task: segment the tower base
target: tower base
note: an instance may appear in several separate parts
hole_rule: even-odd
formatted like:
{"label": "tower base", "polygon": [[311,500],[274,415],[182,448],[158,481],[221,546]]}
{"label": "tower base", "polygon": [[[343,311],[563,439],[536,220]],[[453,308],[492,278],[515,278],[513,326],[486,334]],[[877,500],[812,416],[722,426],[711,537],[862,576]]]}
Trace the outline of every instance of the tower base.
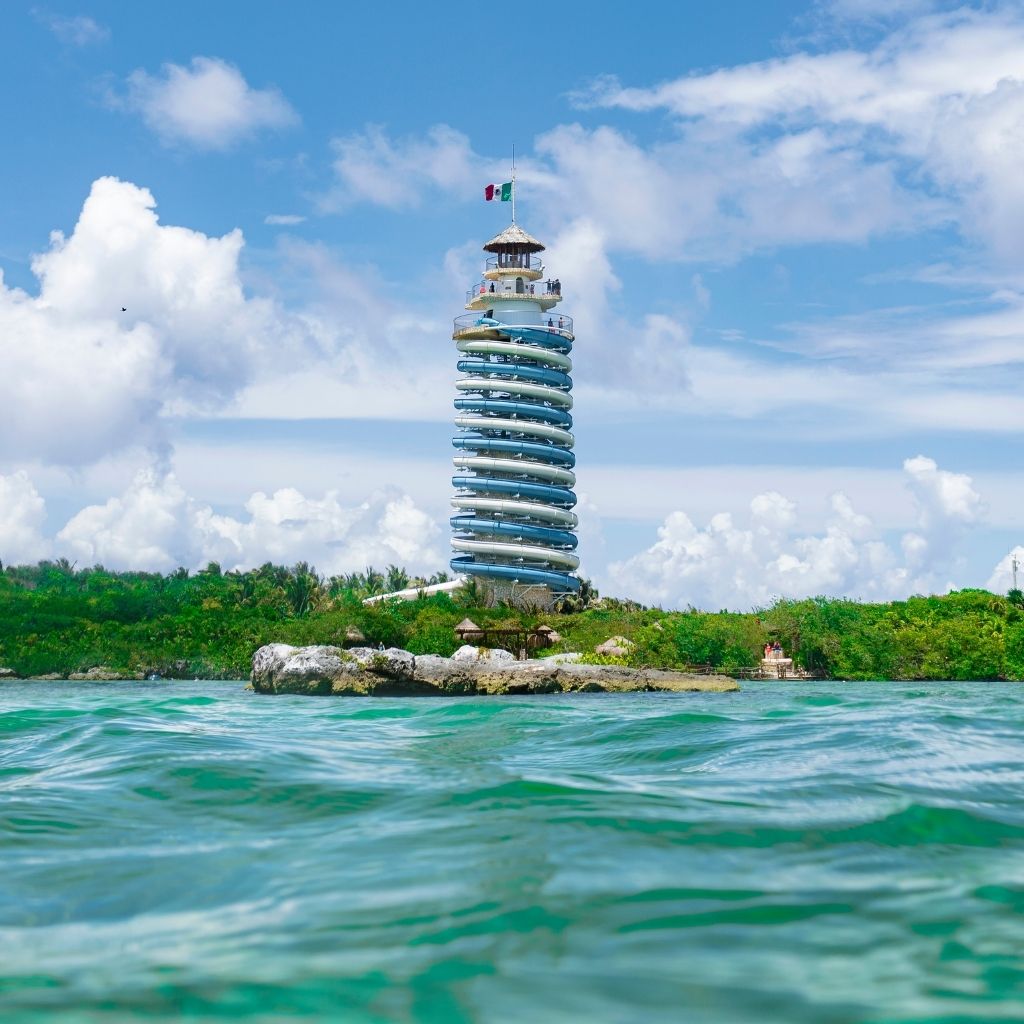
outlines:
{"label": "tower base", "polygon": [[482,596],[481,602],[484,607],[495,607],[502,604],[521,610],[551,611],[556,601],[564,595],[556,595],[544,584],[526,584],[509,581],[487,580],[476,576],[476,584]]}

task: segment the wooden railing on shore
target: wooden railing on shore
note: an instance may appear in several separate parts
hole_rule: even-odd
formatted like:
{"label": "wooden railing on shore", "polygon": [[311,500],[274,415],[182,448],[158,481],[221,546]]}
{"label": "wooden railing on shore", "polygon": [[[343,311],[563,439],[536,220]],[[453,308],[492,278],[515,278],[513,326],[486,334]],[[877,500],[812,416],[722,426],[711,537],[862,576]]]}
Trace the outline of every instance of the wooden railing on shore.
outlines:
{"label": "wooden railing on shore", "polygon": [[743,667],[729,671],[721,670],[725,674],[737,679],[762,680],[812,680],[824,678],[799,667],[772,666],[769,670],[762,666],[754,666],[752,667]]}

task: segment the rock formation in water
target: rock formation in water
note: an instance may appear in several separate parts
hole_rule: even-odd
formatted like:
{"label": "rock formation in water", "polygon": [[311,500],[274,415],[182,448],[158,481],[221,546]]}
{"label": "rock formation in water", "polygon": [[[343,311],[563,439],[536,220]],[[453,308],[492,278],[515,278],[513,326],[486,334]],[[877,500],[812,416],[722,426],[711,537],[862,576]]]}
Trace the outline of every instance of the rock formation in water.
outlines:
{"label": "rock formation in water", "polygon": [[552,659],[520,661],[489,657],[476,657],[448,658],[432,655],[416,655],[393,647],[383,651],[370,648],[343,649],[332,646],[293,647],[285,644],[272,644],[260,648],[253,657],[251,684],[255,692],[321,695],[423,695],[530,694],[571,692],[702,691],[725,692],[739,689],[734,679],[718,675],[696,675],[673,671],[608,665],[557,662]]}

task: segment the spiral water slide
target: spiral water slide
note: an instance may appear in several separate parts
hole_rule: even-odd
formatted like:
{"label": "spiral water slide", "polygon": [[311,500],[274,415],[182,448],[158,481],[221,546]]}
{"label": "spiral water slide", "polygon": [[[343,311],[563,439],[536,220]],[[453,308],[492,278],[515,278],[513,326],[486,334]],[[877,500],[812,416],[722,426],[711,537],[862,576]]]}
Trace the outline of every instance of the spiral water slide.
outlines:
{"label": "spiral water slide", "polygon": [[573,335],[569,330],[533,324],[515,325],[483,317],[467,325],[456,323],[455,339],[461,356],[456,368],[466,375],[457,381],[456,424],[463,432],[453,439],[456,465],[452,547],[459,553],[450,563],[455,572],[493,579],[548,586],[554,593],[578,591],[575,525],[578,519],[571,510],[576,503],[572,425],[571,358]]}

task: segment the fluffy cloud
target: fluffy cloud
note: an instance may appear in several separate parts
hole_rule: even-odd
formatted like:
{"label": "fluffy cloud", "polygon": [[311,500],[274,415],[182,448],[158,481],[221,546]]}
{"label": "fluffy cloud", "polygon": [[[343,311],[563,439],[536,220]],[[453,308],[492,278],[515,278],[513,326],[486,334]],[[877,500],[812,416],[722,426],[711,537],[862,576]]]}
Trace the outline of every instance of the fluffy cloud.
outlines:
{"label": "fluffy cloud", "polygon": [[5,397],[5,413],[18,429],[0,432],[0,457],[84,463],[116,449],[138,443],[153,448],[161,446],[160,413],[186,400],[194,408],[224,402],[258,374],[272,372],[281,360],[308,350],[323,351],[323,332],[311,319],[286,313],[273,301],[245,296],[238,266],[244,238],[237,230],[217,239],[186,228],[159,224],[149,191],[111,177],[95,181],[71,236],[53,233],[49,250],[32,260],[40,291],[36,297],[0,282],[0,376],[16,384]]}
{"label": "fluffy cloud", "polygon": [[[1024,22],[1013,10],[927,12],[935,5],[907,0],[897,6],[869,0],[836,0],[832,14],[898,25],[862,48],[835,47],[685,76],[650,87],[627,87],[608,77],[575,98],[580,104],[634,112],[665,111],[676,120],[676,135],[647,144],[612,126],[561,125],[536,137],[533,156],[522,159],[521,188],[544,222],[591,221],[609,252],[624,251],[652,259],[675,258],[729,260],[758,249],[818,242],[861,242],[879,236],[957,222],[966,236],[983,240],[995,255],[1017,259],[1024,236],[1024,178],[1018,171],[1024,152]],[[426,188],[473,196],[480,181],[505,175],[504,161],[474,153],[466,135],[439,124],[422,136],[393,139],[377,126],[335,141],[338,185],[330,200],[339,206],[359,201],[399,208],[415,205]]]}
{"label": "fluffy cloud", "polygon": [[322,201],[326,209],[342,208],[355,202],[369,202],[395,209],[415,207],[419,204],[426,188],[477,194],[483,180],[483,161],[474,153],[466,136],[443,123],[430,128],[424,138],[390,139],[380,126],[368,126],[364,131],[332,140],[335,159],[333,165],[338,183]]}
{"label": "fluffy cloud", "polygon": [[[607,78],[576,98],[581,104],[636,112],[664,110],[676,119],[676,137],[645,145],[612,126],[560,125],[535,139],[535,157],[522,160],[524,193],[548,222],[591,221],[609,250],[636,253],[648,258],[730,259],[758,249],[816,242],[861,242],[880,235],[957,222],[966,236],[981,239],[998,256],[1017,258],[1024,235],[1024,177],[1017,173],[1024,153],[1024,22],[1013,12],[959,10],[927,14],[928,3],[901,4],[900,18],[917,15],[863,49],[835,48],[693,74],[651,87],[627,87]],[[480,181],[505,174],[502,161],[474,153],[465,135],[439,124],[420,138],[392,139],[378,126],[336,141],[338,187],[331,199],[338,205],[361,201],[399,208],[415,205],[426,187],[472,196]],[[851,0],[834,6],[836,15],[870,18],[893,13],[893,5]]]}
{"label": "fluffy cloud", "polygon": [[[1024,149],[1024,24],[1017,14],[963,10],[918,17],[866,50],[841,49],[815,54],[804,53],[673,80],[651,88],[627,88],[610,79],[598,84],[586,102],[635,111],[664,109],[678,117],[680,134],[703,164],[698,148],[703,143],[716,160],[741,147],[740,175],[758,171],[746,180],[756,203],[780,213],[786,206],[787,182],[805,193],[792,209],[800,220],[818,208],[826,231],[840,229],[833,216],[845,212],[853,216],[852,233],[908,225],[907,215],[920,222],[955,216],[966,234],[980,237],[1000,256],[1019,257],[1024,219],[1024,185],[1017,171]],[[750,205],[743,212],[757,233],[762,222]],[[792,228],[780,223],[780,238]]]}
{"label": "fluffy cloud", "polygon": [[6,476],[0,475],[0,562],[7,564],[37,560],[47,554],[49,546],[43,537],[42,530],[45,518],[45,503],[24,471]]}
{"label": "fluffy cloud", "polygon": [[174,477],[149,469],[142,471],[121,495],[79,511],[57,535],[55,547],[86,564],[101,563],[111,568],[132,568],[166,571],[180,565],[195,567],[217,560],[224,568],[247,568],[269,560],[278,563],[313,562],[322,572],[335,573],[375,564],[400,563],[415,571],[435,571],[443,562],[438,526],[404,494],[379,492],[355,507],[342,506],[333,491],[316,500],[288,487],[269,495],[257,491],[246,503],[247,518],[220,515],[187,494]]}
{"label": "fluffy cloud", "polygon": [[221,59],[196,56],[189,67],[166,63],[160,75],[151,75],[140,69],[129,75],[127,96],[111,99],[112,104],[140,114],[147,125],[164,141],[170,143],[182,142],[209,149],[224,149],[262,128],[283,128],[299,122],[298,115],[277,88],[253,89],[237,68]]}
{"label": "fluffy cloud", "polygon": [[751,501],[745,522],[738,524],[728,511],[713,515],[705,528],[697,527],[683,510],[671,513],[658,531],[658,541],[648,550],[608,568],[616,591],[649,602],[672,606],[692,605],[707,608],[745,608],[766,604],[776,597],[824,594],[872,599],[889,599],[914,593],[949,589],[948,573],[955,565],[955,543],[963,529],[979,521],[983,509],[969,477],[939,469],[933,460],[920,456],[904,461],[905,478],[915,500],[916,524],[901,535],[898,552],[885,540],[869,518],[856,512],[847,496],[839,491],[831,498],[831,513],[822,534],[804,534],[798,530],[795,503],[776,492],[761,493]]}
{"label": "fluffy cloud", "polygon": [[133,443],[156,443],[153,405],[168,380],[168,368],[153,330],[145,323],[123,328],[112,315],[83,322],[54,306],[5,286],[0,276],[0,376],[11,384],[4,397],[4,413],[16,428],[0,432],[0,458],[33,458],[72,463],[91,460],[101,453]]}

